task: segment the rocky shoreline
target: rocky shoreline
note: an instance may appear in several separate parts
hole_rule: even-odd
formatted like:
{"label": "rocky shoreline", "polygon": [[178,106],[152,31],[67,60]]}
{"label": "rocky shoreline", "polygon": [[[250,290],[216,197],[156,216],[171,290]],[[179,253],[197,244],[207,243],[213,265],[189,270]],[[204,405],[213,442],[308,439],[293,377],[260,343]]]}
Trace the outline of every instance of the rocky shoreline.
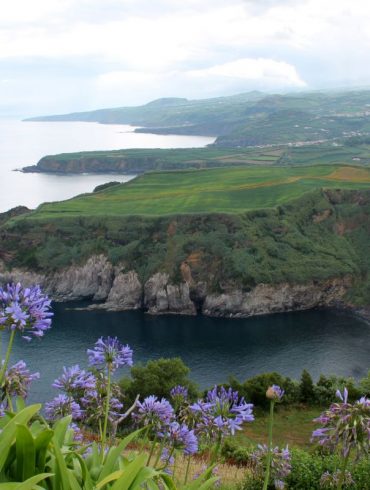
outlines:
{"label": "rocky shoreline", "polygon": [[[201,314],[214,317],[243,318],[252,316],[325,307],[351,307],[342,300],[353,282],[351,276],[333,278],[322,281],[310,281],[304,284],[259,284],[248,290],[244,290],[235,284],[223,285],[221,292],[210,291],[207,282],[194,282],[191,276],[191,272],[187,265],[183,264],[181,271],[182,280],[177,283],[171,281],[169,275],[163,272],[158,272],[151,276],[145,283],[141,282],[136,271],[112,265],[104,255],[96,255],[89,258],[83,266],[72,266],[60,271],[46,274],[18,269],[7,271],[3,267],[0,271],[0,285],[11,281],[20,282],[25,285],[40,284],[53,300],[58,302],[88,300],[93,302],[89,309],[105,309],[109,311],[120,311],[142,309],[151,314],[173,314],[192,315]],[[370,318],[370,312],[367,311],[368,319]]]}

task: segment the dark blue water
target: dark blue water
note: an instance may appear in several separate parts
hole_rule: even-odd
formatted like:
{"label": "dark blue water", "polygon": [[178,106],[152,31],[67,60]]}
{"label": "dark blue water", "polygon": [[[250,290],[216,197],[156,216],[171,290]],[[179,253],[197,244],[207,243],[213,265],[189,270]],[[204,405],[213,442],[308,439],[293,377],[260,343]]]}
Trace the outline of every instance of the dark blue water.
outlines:
{"label": "dark blue water", "polygon": [[127,343],[134,349],[134,363],[164,357],[180,356],[191,369],[191,377],[203,388],[226,380],[230,374],[243,380],[255,374],[274,370],[298,379],[303,368],[308,369],[315,379],[320,373],[352,376],[358,379],[365,375],[370,367],[370,324],[343,312],[322,310],[282,314],[246,319],[220,319],[201,317],[169,316],[151,316],[141,312],[126,312],[82,311],[75,310],[76,304],[59,304],[54,307],[55,315],[52,328],[43,339],[27,343],[20,338],[16,340],[12,360],[24,359],[31,368],[41,373],[41,380],[34,383],[31,400],[46,400],[54,396],[54,390],[49,387],[63,367],[78,363],[86,365],[86,349],[92,346],[99,336],[118,336],[122,342]]}

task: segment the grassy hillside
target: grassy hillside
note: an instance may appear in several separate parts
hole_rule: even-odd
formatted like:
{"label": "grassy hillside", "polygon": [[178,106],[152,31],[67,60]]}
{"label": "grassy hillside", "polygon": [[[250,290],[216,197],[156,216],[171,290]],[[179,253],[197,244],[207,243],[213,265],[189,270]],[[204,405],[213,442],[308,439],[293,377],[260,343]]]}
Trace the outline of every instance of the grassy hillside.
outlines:
{"label": "grassy hillside", "polygon": [[102,123],[120,123],[141,126],[138,131],[161,133],[213,135],[218,137],[216,145],[222,147],[242,147],[260,145],[327,140],[355,135],[370,134],[370,91],[348,91],[346,92],[317,92],[282,95],[268,95],[258,92],[254,92],[226,97],[198,100],[190,100],[179,98],[160,99],[139,107],[124,107],[63,115],[34,118],[31,120],[64,121],[94,121]]}
{"label": "grassy hillside", "polygon": [[148,215],[157,216],[171,214],[202,213],[238,213],[248,210],[273,207],[283,204],[308,192],[318,188],[365,189],[370,188],[370,169],[358,167],[327,165],[320,166],[268,167],[244,167],[229,169],[222,168],[210,170],[148,173],[128,183],[119,185],[88,195],[82,195],[66,201],[41,205],[37,210],[29,215],[28,219],[41,219],[71,217],[98,216]]}
{"label": "grassy hillside", "polygon": [[339,142],[300,146],[282,146],[267,148],[219,148],[215,147],[183,149],[138,149],[69,153],[45,156],[34,166],[25,168],[25,172],[46,172],[69,173],[104,172],[141,173],[152,170],[174,170],[246,166],[277,165],[281,166],[292,165],[328,164],[351,164],[370,165],[370,138],[349,138]]}
{"label": "grassy hillside", "polygon": [[156,272],[167,272],[174,282],[182,281],[182,264],[189,265],[194,283],[205,282],[209,291],[224,291],[233,286],[246,290],[260,283],[323,281],[335,277],[351,276],[354,280],[348,299],[360,305],[368,305],[370,296],[370,170],[366,168],[325,165],[313,167],[244,168],[146,174],[131,182],[59,203],[42,204],[36,211],[16,217],[10,217],[0,227],[0,256],[6,267],[20,267],[38,271],[56,270],[72,264],[83,264],[91,255],[104,253],[113,264],[136,271],[144,282]]}

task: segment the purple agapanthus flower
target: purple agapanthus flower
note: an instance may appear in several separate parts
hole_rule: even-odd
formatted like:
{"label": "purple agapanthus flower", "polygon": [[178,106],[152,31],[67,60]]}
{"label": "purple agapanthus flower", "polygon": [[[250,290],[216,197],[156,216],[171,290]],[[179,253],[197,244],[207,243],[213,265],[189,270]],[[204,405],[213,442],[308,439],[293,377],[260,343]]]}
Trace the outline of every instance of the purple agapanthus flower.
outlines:
{"label": "purple agapanthus flower", "polygon": [[64,417],[68,415],[72,415],[72,420],[80,420],[83,416],[83,411],[78,403],[77,403],[70,397],[61,393],[60,395],[56,396],[52,401],[45,404],[45,413],[48,419],[52,420],[56,420],[60,418]]}
{"label": "purple agapanthus flower", "polygon": [[19,396],[26,399],[31,384],[35,379],[39,379],[40,375],[38,372],[32,373],[28,370],[25,362],[21,360],[9,368],[6,372],[4,377],[3,392],[10,397],[15,396]]}
{"label": "purple agapanthus flower", "polygon": [[63,366],[63,373],[60,377],[56,379],[52,385],[54,387],[61,390],[67,394],[73,395],[77,391],[82,391],[90,389],[94,389],[96,384],[96,379],[94,375],[82,369],[77,365],[75,365],[67,368]]}
{"label": "purple agapanthus flower", "polygon": [[[91,390],[87,390],[83,397],[80,400],[82,407],[83,407],[86,421],[90,423],[99,421],[103,418],[105,413],[106,399],[106,389],[101,390],[98,385],[97,389]],[[111,396],[109,400],[109,405],[108,418],[111,423],[122,415],[123,405],[116,396]]]}
{"label": "purple agapanthus flower", "polygon": [[194,415],[196,423],[195,427],[196,433],[206,435],[208,438],[213,439],[219,436],[233,435],[236,430],[241,430],[243,422],[249,422],[254,420],[253,411],[253,405],[245,402],[244,398],[239,398],[238,391],[233,391],[230,387],[227,391],[224,387],[219,388],[215,385],[214,389],[208,392],[205,400],[200,400],[189,407]]}
{"label": "purple agapanthus flower", "polygon": [[72,422],[69,426],[69,427],[73,432],[73,441],[76,442],[82,442],[84,438],[83,435],[83,434],[80,428],[76,423]]}
{"label": "purple agapanthus flower", "polygon": [[342,478],[342,486],[349,487],[355,483],[350,472],[346,470],[343,475],[341,470],[335,470],[332,474],[328,471],[323,473],[320,479],[320,488],[338,488],[339,483]]}
{"label": "purple agapanthus flower", "polygon": [[[288,447],[281,449],[276,447],[271,449],[271,471],[270,476],[276,490],[283,490],[285,487],[285,480],[291,471],[291,456]],[[251,461],[255,464],[257,473],[258,473],[262,479],[265,472],[266,463],[269,450],[266,444],[260,444],[251,456]]]}
{"label": "purple agapanthus flower", "polygon": [[277,401],[281,401],[283,396],[284,396],[285,391],[277,385],[271,385],[273,386],[269,387],[266,393],[266,397],[271,400]]}
{"label": "purple agapanthus flower", "polygon": [[3,403],[0,403],[0,418],[5,416],[5,408]]}
{"label": "purple agapanthus flower", "polygon": [[109,337],[105,338],[101,337],[95,344],[94,349],[88,349],[87,352],[90,365],[99,368],[103,368],[107,367],[112,371],[113,371],[120,367],[127,365],[131,367],[133,363],[132,359],[133,351],[128,345],[124,346],[118,339],[117,337]]}
{"label": "purple agapanthus flower", "polygon": [[143,402],[138,402],[133,417],[138,424],[146,426],[148,425],[152,425],[154,429],[161,430],[170,424],[174,416],[174,410],[170,403],[164,398],[160,400],[155,396],[152,395],[145,398]]}
{"label": "purple agapanthus flower", "polygon": [[177,385],[170,390],[170,394],[172,398],[180,397],[184,400],[187,399],[188,395],[188,390],[186,387],[179,385]]}
{"label": "purple agapanthus flower", "polygon": [[42,293],[39,286],[34,286],[30,288],[23,288],[20,283],[15,284],[9,284],[4,288],[0,288],[0,327],[12,330],[19,330],[23,335],[26,340],[31,340],[30,335],[41,338],[51,325],[51,318],[53,314],[50,310],[51,302],[47,296]]}
{"label": "purple agapanthus flower", "polygon": [[198,440],[195,434],[194,435],[194,430],[190,430],[186,424],[180,424],[175,421],[170,423],[166,429],[158,435],[166,440],[166,443],[170,444],[174,449],[182,449],[185,455],[190,455],[196,453],[198,450]]}
{"label": "purple agapanthus flower", "polygon": [[342,401],[337,403],[333,403],[328,410],[324,411],[314,422],[318,422],[323,426],[312,432],[312,440],[334,452],[336,449],[340,449],[345,458],[352,449],[356,451],[358,456],[362,454],[368,454],[370,447],[370,399],[363,397],[353,404],[348,402],[348,392],[345,388],[343,394],[338,391],[336,396]]}
{"label": "purple agapanthus flower", "polygon": [[161,463],[162,461],[163,467],[162,471],[170,475],[174,474],[173,473],[173,471],[171,467],[175,464],[175,459],[172,455],[172,451],[171,453],[168,448],[165,447],[162,451],[160,458]]}

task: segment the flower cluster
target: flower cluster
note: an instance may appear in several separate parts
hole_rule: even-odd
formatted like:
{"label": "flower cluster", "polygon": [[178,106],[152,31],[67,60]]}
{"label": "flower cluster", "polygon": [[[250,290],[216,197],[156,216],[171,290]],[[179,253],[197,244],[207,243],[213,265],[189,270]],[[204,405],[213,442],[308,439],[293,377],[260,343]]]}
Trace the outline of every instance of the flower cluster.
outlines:
{"label": "flower cluster", "polygon": [[187,405],[188,399],[188,390],[185,386],[177,385],[170,390],[170,396],[176,413],[179,414],[180,410],[184,410],[186,403]]}
{"label": "flower cluster", "polygon": [[93,374],[82,369],[80,369],[79,365],[75,365],[68,368],[64,367],[63,370],[63,374],[53,382],[52,386],[72,396],[76,396],[78,392],[87,390],[88,389],[94,389],[96,381],[95,377]]}
{"label": "flower cluster", "polygon": [[[103,373],[98,373],[95,379],[95,383],[93,388],[87,388],[82,397],[79,398],[79,402],[85,411],[85,415],[84,419],[87,424],[92,424],[97,422],[103,418],[108,394],[108,390],[107,379]],[[111,387],[109,398],[109,403],[108,418],[111,423],[121,416],[123,405],[119,400],[121,393],[118,385],[114,384]]]}
{"label": "flower cluster", "polygon": [[174,417],[174,410],[170,403],[164,398],[160,400],[155,396],[152,395],[147,397],[141,402],[137,402],[137,410],[133,416],[134,420],[139,424],[145,426],[150,425],[155,431],[162,432],[170,424]]}
{"label": "flower cluster", "polygon": [[186,424],[180,424],[175,421],[169,424],[165,431],[159,434],[161,438],[162,438],[170,444],[172,448],[177,449],[182,449],[185,455],[190,455],[196,453],[198,450],[198,442],[197,438],[194,433],[194,430],[190,430]]}
{"label": "flower cluster", "polygon": [[354,483],[351,473],[349,471],[345,471],[343,476],[341,470],[337,470],[332,474],[327,471],[321,476],[320,481],[320,487],[328,489],[334,488],[338,488],[339,483],[341,482],[342,486],[348,487]]}
{"label": "flower cluster", "polygon": [[112,372],[118,368],[126,365],[131,367],[133,363],[132,358],[133,352],[129,346],[121,344],[117,337],[109,337],[105,338],[101,337],[96,343],[94,349],[88,349],[87,352],[90,365],[98,368],[99,369],[107,367]]}
{"label": "flower cluster", "polygon": [[12,366],[6,371],[2,388],[3,392],[3,396],[10,396],[8,397],[19,396],[26,399],[30,386],[33,380],[38,379],[40,376],[38,372],[31,374],[29,370],[27,369],[26,364],[22,359]]}
{"label": "flower cluster", "polygon": [[30,334],[36,337],[42,337],[45,331],[49,329],[51,325],[51,317],[53,313],[49,311],[51,302],[46,295],[42,293],[39,286],[35,286],[30,288],[24,288],[19,284],[9,284],[4,288],[0,288],[0,325],[2,329],[17,330],[23,334],[26,333],[30,335],[22,335],[27,340],[31,340]]}
{"label": "flower cluster", "polygon": [[358,456],[368,453],[370,448],[370,400],[364,397],[352,404],[348,402],[348,392],[345,388],[343,394],[337,390],[337,396],[341,401],[341,403],[334,403],[314,421],[322,424],[322,427],[314,431],[312,435],[312,440],[317,440],[320,445],[325,447],[334,452],[337,448],[341,448],[343,456],[346,457],[352,449],[356,450]]}
{"label": "flower cluster", "polygon": [[[288,447],[281,449],[279,447],[271,448],[271,470],[270,477],[273,481],[275,489],[280,490],[285,489],[285,483],[284,481],[291,471],[291,456]],[[255,465],[257,473],[262,477],[264,473],[269,451],[268,446],[264,444],[265,445],[258,445],[257,450],[252,453],[251,458]]]}
{"label": "flower cluster", "polygon": [[52,401],[45,404],[45,413],[47,418],[51,420],[56,420],[60,418],[64,417],[68,415],[72,415],[72,420],[80,420],[83,416],[83,411],[78,403],[71,398],[64,394],[60,394],[55,397]]}
{"label": "flower cluster", "polygon": [[189,407],[195,418],[195,430],[197,434],[202,434],[212,440],[218,437],[229,435],[234,435],[236,430],[241,430],[241,427],[244,422],[249,422],[254,420],[253,411],[253,405],[245,402],[244,398],[239,398],[238,392],[231,389],[226,390],[224,387],[219,388],[215,385],[214,389],[208,392],[205,401],[201,400]]}

